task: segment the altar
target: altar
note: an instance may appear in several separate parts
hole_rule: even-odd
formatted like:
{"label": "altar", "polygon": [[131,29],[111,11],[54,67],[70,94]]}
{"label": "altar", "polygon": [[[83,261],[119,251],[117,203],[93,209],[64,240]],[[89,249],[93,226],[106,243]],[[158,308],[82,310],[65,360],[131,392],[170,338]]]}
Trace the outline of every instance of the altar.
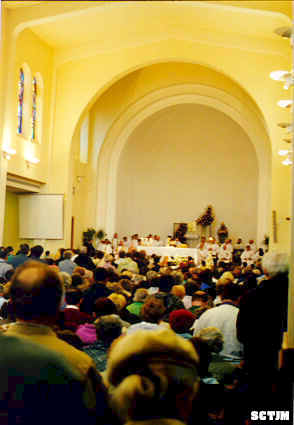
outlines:
{"label": "altar", "polygon": [[139,251],[143,250],[144,251],[150,256],[150,255],[155,254],[161,257],[186,257],[191,256],[194,260],[196,264],[197,262],[197,249],[193,248],[181,248],[166,246],[159,247],[147,246],[138,246],[137,249]]}

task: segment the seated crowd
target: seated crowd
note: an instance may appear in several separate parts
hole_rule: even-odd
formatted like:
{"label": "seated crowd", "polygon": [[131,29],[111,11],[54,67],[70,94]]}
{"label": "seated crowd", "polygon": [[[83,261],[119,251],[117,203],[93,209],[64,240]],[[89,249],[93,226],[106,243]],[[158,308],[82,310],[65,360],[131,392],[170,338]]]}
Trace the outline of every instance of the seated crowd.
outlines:
{"label": "seated crowd", "polygon": [[128,251],[107,253],[84,246],[78,251],[61,249],[54,258],[39,245],[32,248],[23,243],[15,255],[12,247],[0,247],[0,332],[1,346],[0,423],[36,424],[69,421],[75,423],[165,425],[198,424],[250,424],[250,409],[282,410],[289,395],[287,379],[279,368],[278,357],[283,335],[287,328],[288,259],[286,254],[269,252],[252,263],[225,261],[198,264],[190,257],[176,265],[168,259],[146,254],[131,247]]}

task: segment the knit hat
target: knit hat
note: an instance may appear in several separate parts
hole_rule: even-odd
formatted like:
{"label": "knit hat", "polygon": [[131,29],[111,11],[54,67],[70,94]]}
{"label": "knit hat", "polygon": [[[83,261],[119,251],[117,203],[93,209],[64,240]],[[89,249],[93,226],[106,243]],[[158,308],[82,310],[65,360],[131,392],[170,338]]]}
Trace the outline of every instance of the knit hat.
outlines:
{"label": "knit hat", "polygon": [[184,309],[179,309],[181,310],[176,310],[170,313],[169,320],[170,325],[173,330],[177,333],[184,333],[188,331],[196,320],[196,316],[191,312]]}
{"label": "knit hat", "polygon": [[160,362],[168,362],[190,368],[192,374],[194,370],[195,378],[198,376],[197,368],[199,359],[197,354],[190,343],[183,338],[178,336],[170,330],[166,329],[161,329],[157,331],[147,331],[141,330],[122,337],[118,341],[110,351],[107,367],[106,376],[108,382],[116,387],[124,378],[130,375],[140,373],[145,367],[148,362],[153,362],[156,360]]}

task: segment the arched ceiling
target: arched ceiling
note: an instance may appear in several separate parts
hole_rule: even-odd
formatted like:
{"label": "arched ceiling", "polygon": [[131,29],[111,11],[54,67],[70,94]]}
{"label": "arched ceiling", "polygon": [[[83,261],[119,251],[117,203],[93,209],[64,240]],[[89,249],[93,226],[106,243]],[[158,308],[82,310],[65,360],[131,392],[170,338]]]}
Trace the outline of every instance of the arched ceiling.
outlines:
{"label": "arched ceiling", "polygon": [[[41,5],[36,2],[5,2],[19,22],[23,21],[39,37],[50,46],[59,49],[66,49],[86,45],[94,42],[102,48],[107,49],[135,43],[140,44],[150,40],[151,33],[153,40],[174,37],[184,25],[187,35],[192,39],[200,34],[206,35],[212,32],[229,33],[232,37],[237,34],[244,36],[272,40],[278,38],[273,32],[277,27],[289,24],[289,1],[229,1],[203,1],[160,1],[154,2],[146,1],[110,2],[66,1],[54,2],[46,1]],[[34,3],[33,7],[28,5],[23,7],[21,3]],[[148,22],[148,30],[145,28]]]}

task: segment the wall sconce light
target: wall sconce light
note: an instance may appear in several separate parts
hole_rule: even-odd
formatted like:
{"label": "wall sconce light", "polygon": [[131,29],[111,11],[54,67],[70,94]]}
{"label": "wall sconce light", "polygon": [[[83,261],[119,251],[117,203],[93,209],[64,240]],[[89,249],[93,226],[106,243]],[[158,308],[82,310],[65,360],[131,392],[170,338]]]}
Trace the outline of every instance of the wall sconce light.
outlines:
{"label": "wall sconce light", "polygon": [[291,154],[291,151],[287,149],[282,149],[278,151],[278,154],[281,156],[285,156],[289,154],[290,152]]}
{"label": "wall sconce light", "polygon": [[280,81],[285,83],[283,87],[284,87],[285,90],[289,89],[294,83],[293,77],[293,73],[288,71],[278,70],[279,71],[274,71],[270,73],[270,78],[275,81]]}
{"label": "wall sconce light", "polygon": [[292,165],[292,161],[288,156],[283,162],[282,160],[282,164],[287,166]]}
{"label": "wall sconce light", "polygon": [[293,102],[293,100],[289,99],[285,100],[281,100],[277,102],[277,105],[283,108],[288,108],[292,106]]}
{"label": "wall sconce light", "polygon": [[16,154],[16,150],[9,147],[2,147],[3,157],[8,160],[12,158],[10,157]]}
{"label": "wall sconce light", "polygon": [[25,159],[27,167],[29,168],[30,166],[34,164],[37,164],[41,161],[37,158],[32,156],[28,157],[25,158]]}
{"label": "wall sconce light", "polygon": [[293,130],[293,125],[290,123],[286,122],[282,122],[277,124],[278,126],[279,127],[287,130],[287,133],[291,133]]}
{"label": "wall sconce light", "polygon": [[290,138],[283,138],[282,140],[285,142],[290,144],[291,142],[292,144],[292,139]]}

